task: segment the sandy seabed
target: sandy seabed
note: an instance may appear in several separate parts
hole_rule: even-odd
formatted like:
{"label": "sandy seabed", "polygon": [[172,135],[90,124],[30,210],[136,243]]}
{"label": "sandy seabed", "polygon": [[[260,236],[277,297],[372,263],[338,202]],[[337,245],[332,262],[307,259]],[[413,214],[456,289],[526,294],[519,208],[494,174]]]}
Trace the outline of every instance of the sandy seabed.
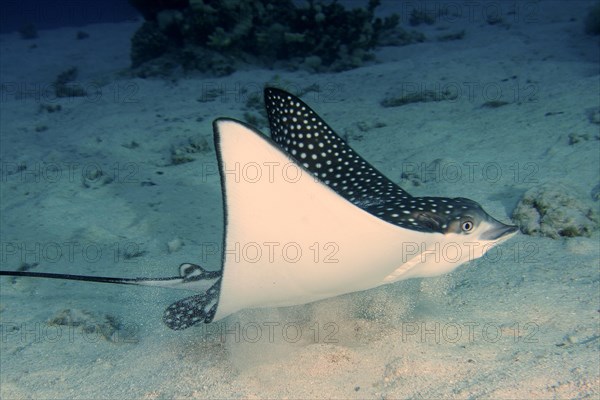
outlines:
{"label": "sandy seabed", "polygon": [[[192,262],[219,269],[223,214],[211,126],[215,117],[244,118],[247,96],[274,80],[293,91],[318,84],[322,91],[306,93],[304,99],[367,160],[414,195],[465,197],[478,201],[492,215],[506,222],[523,194],[536,185],[559,183],[597,210],[591,194],[600,182],[599,126],[593,116],[600,111],[599,38],[583,34],[583,20],[592,1],[526,2],[500,24],[489,26],[479,13],[421,28],[432,41],[404,47],[379,48],[376,63],[343,73],[327,74],[250,69],[219,79],[197,76],[165,80],[129,78],[129,40],[139,22],[42,31],[36,41],[24,41],[15,34],[0,36],[2,96],[0,104],[2,269],[17,269],[24,263],[38,271],[114,276],[173,276],[181,262]],[[520,235],[499,246],[494,252],[444,277],[406,281],[298,307],[243,311],[217,323],[175,333],[161,323],[162,310],[182,294],[162,289],[4,278],[1,282],[0,397],[4,399],[331,398],[494,398],[499,399],[596,398],[600,397],[599,326],[600,308],[598,231],[590,237],[553,238]],[[383,108],[380,101],[401,91],[456,90],[456,99]],[[78,81],[88,90],[88,96],[56,99],[48,89],[58,74],[74,65],[79,71]],[[194,162],[172,164],[172,148],[189,149],[192,142]],[[466,31],[463,40],[439,42],[436,35]],[[90,33],[88,40],[74,40],[78,29]],[[490,107],[490,100],[507,102],[502,107]],[[220,88],[217,98],[205,97]]]}

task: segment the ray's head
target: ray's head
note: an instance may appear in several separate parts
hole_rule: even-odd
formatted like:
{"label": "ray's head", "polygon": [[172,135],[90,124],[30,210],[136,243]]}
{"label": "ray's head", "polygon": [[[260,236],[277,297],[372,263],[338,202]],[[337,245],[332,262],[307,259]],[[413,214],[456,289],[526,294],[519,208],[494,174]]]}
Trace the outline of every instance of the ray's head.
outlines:
{"label": "ray's head", "polygon": [[427,227],[434,231],[440,232],[446,235],[456,235],[465,239],[495,242],[506,239],[518,231],[518,226],[507,225],[493,218],[475,201],[464,198],[415,197],[414,202],[417,206],[411,210],[410,217],[420,226]]}
{"label": "ray's head", "polygon": [[[414,247],[415,252],[410,254],[417,256],[410,269],[403,274],[403,278],[418,277],[430,277],[442,275],[452,271],[464,263],[480,258],[493,247],[509,238],[518,232],[518,227],[505,224],[493,218],[475,201],[464,198],[415,197],[407,199],[398,207],[406,212],[402,212],[402,221],[396,222],[400,226],[426,233],[436,233],[441,236],[427,236],[434,244],[430,243],[424,247]],[[420,249],[420,253],[415,250]]]}

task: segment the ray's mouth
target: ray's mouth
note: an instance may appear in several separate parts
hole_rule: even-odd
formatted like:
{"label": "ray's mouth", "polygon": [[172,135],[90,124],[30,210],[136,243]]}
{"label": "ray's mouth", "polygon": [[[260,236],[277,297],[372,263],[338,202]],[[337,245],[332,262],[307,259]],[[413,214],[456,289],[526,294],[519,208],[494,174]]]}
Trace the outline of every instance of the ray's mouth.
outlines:
{"label": "ray's mouth", "polygon": [[487,240],[493,241],[502,239],[506,239],[511,236],[517,233],[519,230],[518,226],[510,225],[506,225],[498,222],[498,225],[490,229],[483,235],[482,239]]}

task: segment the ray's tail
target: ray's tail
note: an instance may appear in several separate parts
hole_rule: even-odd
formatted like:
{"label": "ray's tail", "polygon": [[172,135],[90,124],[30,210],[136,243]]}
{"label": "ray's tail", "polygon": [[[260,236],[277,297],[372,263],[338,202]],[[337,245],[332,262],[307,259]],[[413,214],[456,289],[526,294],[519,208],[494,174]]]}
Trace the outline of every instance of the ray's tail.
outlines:
{"label": "ray's tail", "polygon": [[148,286],[161,287],[199,292],[200,294],[185,298],[174,303],[165,310],[163,317],[163,321],[170,329],[177,330],[185,329],[195,324],[202,322],[208,323],[212,321],[216,311],[219,297],[221,277],[221,271],[208,271],[197,265],[189,263],[180,264],[180,276],[151,278],[140,277],[136,278],[124,278],[39,272],[0,270],[0,276],[40,278],[118,284]]}
{"label": "ray's tail", "polygon": [[102,283],[124,284],[137,285],[144,285],[144,282],[151,281],[167,281],[175,279],[180,279],[180,277],[148,278],[122,278],[110,277],[94,276],[80,275],[56,273],[28,272],[30,271],[10,271],[0,270],[0,276],[24,277],[53,279],[82,281]]}

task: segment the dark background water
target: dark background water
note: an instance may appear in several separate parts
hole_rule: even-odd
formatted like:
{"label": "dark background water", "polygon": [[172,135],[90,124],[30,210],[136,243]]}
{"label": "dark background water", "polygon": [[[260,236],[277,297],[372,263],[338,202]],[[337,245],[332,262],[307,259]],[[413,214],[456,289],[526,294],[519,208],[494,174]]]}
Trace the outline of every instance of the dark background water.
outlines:
{"label": "dark background water", "polygon": [[[140,18],[139,13],[130,5],[128,0],[2,0],[0,7],[0,33],[5,33],[17,31],[27,24],[32,24],[38,29],[51,29],[66,26],[82,26],[93,23],[112,22],[118,22]],[[365,7],[369,0],[341,0],[340,3],[349,8]],[[297,5],[305,5],[308,0],[293,0]],[[382,6],[391,1],[382,1]],[[410,0],[417,3],[421,0]],[[333,0],[323,0],[328,2]]]}
{"label": "dark background water", "polygon": [[32,24],[38,29],[51,29],[66,26],[83,26],[91,23],[108,22],[118,22],[138,18],[138,12],[129,4],[128,0],[3,0],[0,9],[0,32],[4,33],[17,31],[26,24]]}

